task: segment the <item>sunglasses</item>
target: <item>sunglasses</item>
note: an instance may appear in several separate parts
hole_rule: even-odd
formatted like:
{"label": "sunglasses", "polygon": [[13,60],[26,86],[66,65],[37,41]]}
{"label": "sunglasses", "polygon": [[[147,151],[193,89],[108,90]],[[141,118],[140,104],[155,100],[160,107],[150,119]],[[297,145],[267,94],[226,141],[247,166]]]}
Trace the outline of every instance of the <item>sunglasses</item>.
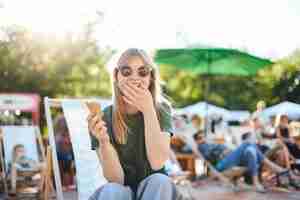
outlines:
{"label": "sunglasses", "polygon": [[[138,75],[143,78],[148,76],[152,70],[152,68],[148,66],[142,66],[137,69],[137,71]],[[118,69],[122,75],[122,76],[127,77],[131,76],[134,72],[134,71],[131,67],[127,66],[122,66],[118,68]]]}

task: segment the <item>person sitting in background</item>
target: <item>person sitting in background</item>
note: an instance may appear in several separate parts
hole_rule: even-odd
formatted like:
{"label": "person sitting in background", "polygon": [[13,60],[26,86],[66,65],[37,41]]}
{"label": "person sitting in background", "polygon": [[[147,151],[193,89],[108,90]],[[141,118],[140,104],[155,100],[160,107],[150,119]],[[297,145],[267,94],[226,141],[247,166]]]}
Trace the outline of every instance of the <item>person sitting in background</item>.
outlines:
{"label": "person sitting in background", "polygon": [[191,118],[191,122],[193,126],[197,131],[202,129],[202,119],[197,115],[193,115]]}
{"label": "person sitting in background", "polygon": [[269,134],[268,134],[262,121],[264,121],[257,115],[253,115],[251,120],[250,123],[252,130],[251,134],[249,135],[245,138],[247,142],[250,142],[257,145],[260,150],[264,155],[270,148],[267,144],[267,139]]}
{"label": "person sitting in background", "polygon": [[258,176],[259,170],[263,164],[267,165],[270,169],[276,173],[281,173],[285,171],[282,167],[276,165],[266,158],[257,147],[254,143],[243,143],[233,151],[229,150],[225,145],[215,144],[211,144],[206,142],[203,131],[199,131],[193,136],[198,146],[199,153],[203,156],[205,160],[209,161],[210,163],[214,164],[216,171],[212,171],[216,177],[221,177],[220,172],[222,172],[233,167],[238,166],[246,167],[247,171],[246,172],[247,175],[251,176],[253,185],[255,191],[260,192],[265,192],[263,185],[259,182]]}
{"label": "person sitting in background", "polygon": [[291,153],[293,157],[293,161],[294,161],[291,165],[291,167],[299,176],[300,172],[300,136],[298,136],[294,137],[295,144],[294,142],[294,144],[290,146],[290,153]]}
{"label": "person sitting in background", "polygon": [[62,179],[63,191],[71,190],[75,189],[73,170],[73,168],[74,158],[72,145],[68,129],[66,121],[63,115],[63,113],[56,118],[55,127],[56,134],[55,135],[55,139],[57,147],[57,156],[61,173]]}
{"label": "person sitting in background", "polygon": [[277,138],[279,138],[282,143],[288,146],[292,143],[294,142],[291,136],[292,136],[292,130],[290,126],[289,125],[289,119],[287,115],[283,114],[281,115],[277,115],[276,124],[276,134]]}
{"label": "person sitting in background", "polygon": [[[40,172],[44,173],[45,167],[46,169],[45,163],[35,161],[26,156],[26,150],[23,144],[18,144],[13,147],[12,158],[12,160],[9,166],[9,169],[11,177],[11,194],[15,194],[16,192],[16,188],[18,172]],[[43,183],[43,180],[41,180],[41,183]],[[39,177],[35,177],[33,178],[37,178]],[[43,176],[40,177],[43,178]],[[39,186],[42,187],[42,185]]]}
{"label": "person sitting in background", "polygon": [[193,136],[197,131],[201,129],[202,122],[201,118],[197,115],[193,115],[190,122],[189,121],[186,117],[186,115],[180,115],[175,118],[174,123],[175,130],[174,131],[175,137],[173,138],[179,139],[180,143],[183,143],[178,151],[185,153],[191,153],[193,152],[193,148],[195,148],[195,143],[193,137]]}
{"label": "person sitting in background", "polygon": [[[288,125],[288,120],[287,116],[280,117],[279,115],[276,120],[275,124],[276,128],[276,134],[270,134],[266,132],[264,127],[261,122],[261,119],[257,117],[253,117],[251,124],[253,128],[254,132],[249,132],[242,135],[242,140],[243,142],[256,144],[258,147],[267,158],[271,160],[277,164],[290,170],[291,166],[289,151],[295,152],[295,146],[290,138],[290,129]],[[299,184],[296,182],[297,178],[293,172],[289,171],[287,174],[290,180],[290,185],[296,188],[299,188]]]}
{"label": "person sitting in background", "polygon": [[183,151],[188,153],[192,153],[195,145],[194,141],[193,136],[197,131],[201,130],[202,126],[202,122],[201,118],[197,115],[193,115],[191,118],[191,123],[187,123],[185,131],[185,136],[184,134],[183,140],[186,144],[185,145],[183,148]]}
{"label": "person sitting in background", "polygon": [[[278,137],[281,144],[284,145],[286,151],[288,156],[287,157],[287,166],[292,169],[299,171],[300,169],[300,160],[299,162],[300,156],[300,140],[299,136],[293,138],[292,135],[292,130],[290,126],[289,125],[289,120],[287,115],[279,115],[277,119],[277,126],[276,131],[277,137]],[[291,162],[290,157],[294,163],[291,163]]]}
{"label": "person sitting in background", "polygon": [[256,110],[252,115],[252,116],[256,116],[256,117],[260,118],[263,124],[267,124],[269,122],[268,118],[264,115],[263,111],[266,107],[266,103],[262,100],[261,100],[257,102],[256,106]]}
{"label": "person sitting in background", "polygon": [[272,158],[276,153],[276,157],[280,156],[278,155],[279,151],[284,147],[282,145],[278,143],[276,139],[277,137],[275,133],[271,133],[267,132],[265,127],[264,126],[261,121],[261,119],[256,116],[252,116],[251,122],[250,125],[252,129],[252,131],[242,134],[242,142],[247,142],[251,143],[256,144],[263,154],[267,156],[268,158]]}

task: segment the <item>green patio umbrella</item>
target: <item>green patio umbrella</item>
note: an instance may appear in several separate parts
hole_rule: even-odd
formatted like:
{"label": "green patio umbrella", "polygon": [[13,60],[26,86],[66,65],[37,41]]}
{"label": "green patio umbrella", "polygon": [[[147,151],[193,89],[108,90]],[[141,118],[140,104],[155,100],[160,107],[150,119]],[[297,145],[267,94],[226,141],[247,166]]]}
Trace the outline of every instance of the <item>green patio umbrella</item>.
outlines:
{"label": "green patio umbrella", "polygon": [[217,48],[200,48],[190,49],[187,48],[183,49],[161,49],[157,50],[155,57],[155,62],[159,64],[170,65],[175,67],[179,69],[188,70],[192,72],[197,74],[220,75],[233,75],[244,76],[255,75],[259,69],[261,69],[272,64],[270,60],[257,57],[241,51],[233,49]]}
{"label": "green patio umbrella", "polygon": [[[157,50],[155,56],[154,61],[158,64],[173,66],[179,69],[192,71],[191,73],[199,74],[214,75],[228,75],[247,76],[256,75],[259,70],[266,67],[271,65],[272,63],[270,60],[257,57],[241,51],[233,49],[217,48],[186,48],[182,49],[161,49]],[[206,97],[209,92],[209,82],[207,79],[205,93],[204,95]],[[207,129],[205,130],[206,134],[207,134]]]}

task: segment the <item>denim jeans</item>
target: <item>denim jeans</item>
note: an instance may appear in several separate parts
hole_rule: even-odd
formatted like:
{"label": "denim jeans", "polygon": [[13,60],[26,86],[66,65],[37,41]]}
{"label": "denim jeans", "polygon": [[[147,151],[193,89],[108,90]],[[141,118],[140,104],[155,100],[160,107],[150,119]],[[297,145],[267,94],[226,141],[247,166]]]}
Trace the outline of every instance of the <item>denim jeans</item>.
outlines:
{"label": "denim jeans", "polygon": [[88,200],[137,200],[135,199],[142,200],[175,200],[178,196],[175,184],[172,182],[171,178],[165,175],[158,173],[156,173],[149,176],[142,181],[139,185],[137,192],[135,193],[127,186],[122,185],[115,183],[108,183],[103,186],[96,191]]}
{"label": "denim jeans", "polygon": [[242,166],[247,167],[247,173],[252,176],[257,176],[259,172],[259,169],[264,159],[264,156],[258,148],[256,144],[247,143],[243,143],[236,149],[227,155],[225,158],[218,162],[216,169],[221,172],[225,170],[229,169],[235,166]]}

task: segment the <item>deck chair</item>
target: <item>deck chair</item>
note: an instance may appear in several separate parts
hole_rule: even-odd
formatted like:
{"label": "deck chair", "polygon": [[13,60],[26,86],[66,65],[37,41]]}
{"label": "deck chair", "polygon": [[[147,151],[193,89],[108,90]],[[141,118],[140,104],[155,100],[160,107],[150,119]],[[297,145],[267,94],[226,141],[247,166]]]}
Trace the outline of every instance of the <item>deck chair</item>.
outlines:
{"label": "deck chair", "polygon": [[[12,159],[12,152],[15,145],[20,144],[24,145],[26,150],[26,155],[33,160],[39,162],[45,162],[45,157],[44,150],[40,133],[38,128],[34,126],[1,126],[2,137],[1,142],[2,143],[1,147],[4,151],[1,155],[1,159],[4,170],[4,179],[5,189],[7,193],[7,183],[10,184],[9,165]],[[44,183],[42,180],[45,180],[44,171],[38,170],[33,170],[31,171],[17,171],[17,198],[25,199],[27,198],[31,199],[35,198],[39,198],[43,193],[41,189]],[[31,179],[37,174],[41,175],[40,176],[39,180]]]}
{"label": "deck chair", "polygon": [[[236,186],[238,182],[239,179],[244,176],[247,170],[246,167],[236,166],[221,172],[221,174],[231,182],[231,186]],[[201,155],[201,156],[204,161],[204,166],[206,173],[207,176],[210,176],[212,171],[217,169],[207,160]],[[228,183],[223,181],[225,180],[219,180],[227,184]]]}
{"label": "deck chair", "polygon": [[55,179],[57,199],[62,200],[64,199],[62,191],[62,187],[60,179],[60,175],[56,153],[56,146],[54,138],[53,121],[51,117],[51,108],[56,107],[62,108],[64,113],[69,131],[73,149],[75,162],[76,174],[76,179],[78,194],[78,200],[87,200],[96,190],[107,182],[103,175],[101,164],[99,160],[95,151],[91,150],[91,141],[87,123],[88,110],[85,104],[86,101],[84,100],[50,99],[46,97],[44,103],[45,101],[45,108],[46,112],[47,124],[49,131],[49,138],[50,144],[53,149],[52,153],[53,159],[54,175]]}
{"label": "deck chair", "polygon": [[[209,176],[211,172],[216,170],[214,165],[209,161],[205,159],[205,158],[199,150],[198,151],[197,145],[194,141],[190,140],[188,144],[192,147],[192,151],[195,156],[201,159],[204,166],[204,174],[207,176]],[[236,182],[236,181],[244,175],[246,171],[246,169],[245,167],[241,167],[237,166],[230,169],[223,171],[221,174],[231,181],[234,185]]]}
{"label": "deck chair", "polygon": [[5,173],[4,162],[2,144],[2,130],[0,127],[0,186],[1,188],[0,193],[2,193],[7,194],[8,192],[7,186],[5,178]]}

